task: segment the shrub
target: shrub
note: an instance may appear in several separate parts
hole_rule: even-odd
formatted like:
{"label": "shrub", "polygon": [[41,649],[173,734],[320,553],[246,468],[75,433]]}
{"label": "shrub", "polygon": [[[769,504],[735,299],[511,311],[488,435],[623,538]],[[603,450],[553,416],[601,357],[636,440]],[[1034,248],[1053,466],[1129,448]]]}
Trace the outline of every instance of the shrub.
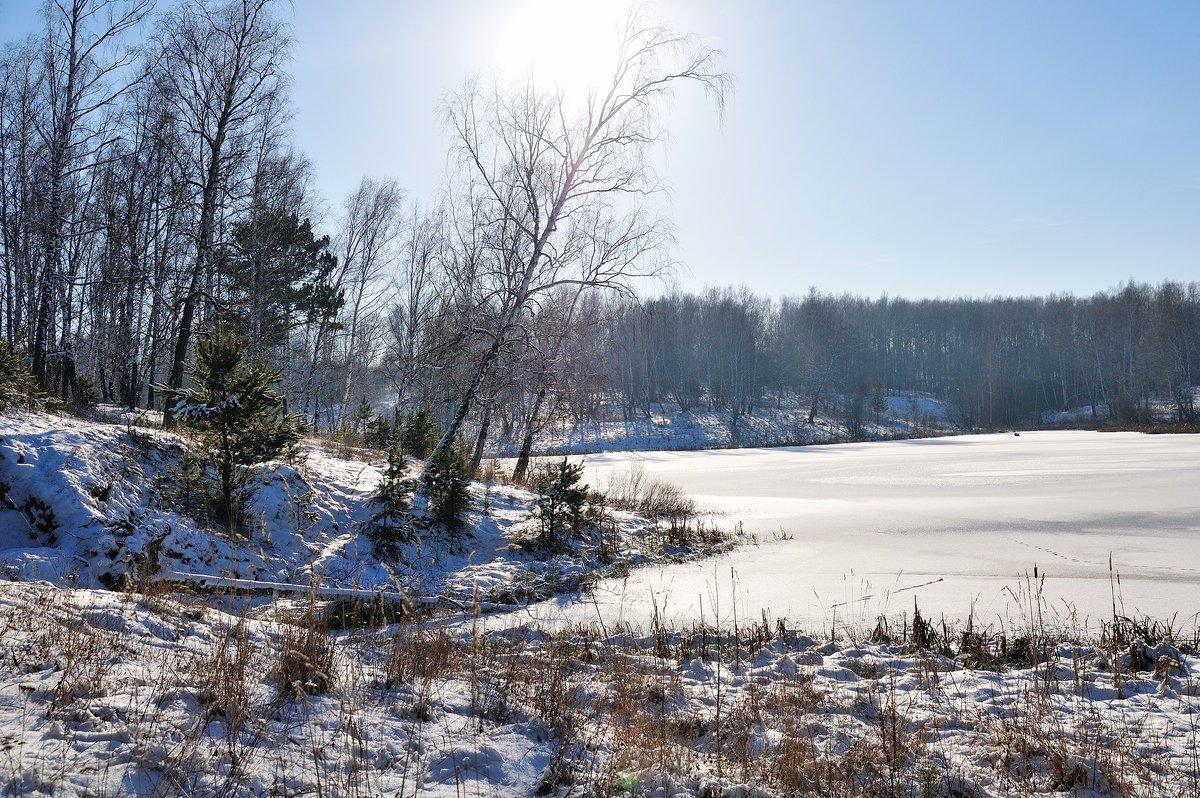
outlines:
{"label": "shrub", "polygon": [[382,449],[389,449],[397,443],[395,427],[387,416],[379,414],[365,425],[365,441],[367,446]]}
{"label": "shrub", "polygon": [[635,463],[626,474],[615,475],[610,482],[606,495],[607,501],[616,508],[640,514],[653,519],[687,519],[697,514],[698,509],[695,501],[677,485],[659,480],[646,478],[644,467],[641,463]]}
{"label": "shrub", "polygon": [[539,495],[535,502],[534,515],[541,520],[541,541],[543,545],[552,546],[558,545],[567,532],[577,536],[589,514],[588,486],[581,483],[583,472],[583,463],[572,464],[564,457],[560,462],[548,466],[540,470],[535,480],[535,486]]}
{"label": "shrub", "polygon": [[369,400],[364,397],[356,408],[351,418],[352,426],[351,432],[357,434],[361,431],[365,433],[367,425],[369,424],[373,416],[374,410]]}
{"label": "shrub", "polygon": [[287,700],[326,693],[333,685],[335,677],[335,646],[324,620],[316,608],[316,597],[310,594],[305,614],[296,626],[288,626],[283,630],[278,662],[273,668],[277,677],[281,696]]}
{"label": "shrub", "polygon": [[188,373],[193,387],[176,391],[166,388],[177,417],[198,434],[202,455],[216,473],[216,499],[228,529],[232,532],[240,531],[244,505],[253,493],[252,466],[283,456],[296,456],[303,426],[302,419],[286,412],[285,399],[275,388],[283,373],[260,362],[247,363],[245,345],[230,331],[222,329],[198,341],[194,363]]}
{"label": "shrub", "polygon": [[179,452],[179,459],[156,478],[163,509],[172,510],[188,516],[205,525],[210,524],[213,498],[217,491],[216,486],[203,462],[191,451],[184,449]]}
{"label": "shrub", "polygon": [[79,410],[85,411],[94,409],[100,398],[97,384],[90,376],[84,375],[80,375],[76,382],[75,405]]}
{"label": "shrub", "polygon": [[462,529],[465,515],[471,508],[471,499],[469,491],[470,477],[461,446],[455,444],[435,451],[422,476],[422,481],[428,503],[427,508],[431,522],[456,532]]}

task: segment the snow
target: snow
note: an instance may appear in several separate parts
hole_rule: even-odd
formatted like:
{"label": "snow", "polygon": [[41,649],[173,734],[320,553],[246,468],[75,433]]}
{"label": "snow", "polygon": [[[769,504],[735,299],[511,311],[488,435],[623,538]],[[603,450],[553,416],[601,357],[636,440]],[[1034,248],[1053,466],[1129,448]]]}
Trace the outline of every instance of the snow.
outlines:
{"label": "snow", "polygon": [[[434,707],[427,721],[412,716],[417,684],[381,690],[379,664],[345,655],[336,693],[281,701],[276,666],[283,627],[165,600],[132,602],[122,594],[83,590],[57,591],[45,585],[0,583],[0,618],[7,664],[0,674],[0,795],[270,795],[329,794],[405,794],[419,785],[422,796],[456,796],[461,794],[529,795],[549,756],[550,741],[531,723],[491,723],[476,729],[460,684],[440,681],[429,697]],[[246,720],[213,703],[218,652],[228,636],[243,636],[249,655],[245,668],[229,672],[245,688]]]}
{"label": "snow", "polygon": [[[528,517],[534,496],[511,487],[476,484],[471,537],[455,542],[435,535],[402,549],[402,561],[384,564],[372,554],[361,523],[383,462],[378,453],[327,450],[308,441],[306,462],[265,467],[251,513],[258,523],[246,539],[215,533],[163,501],[186,438],[120,426],[31,414],[0,416],[0,567],[13,581],[0,581],[0,795],[486,795],[506,798],[620,793],[671,796],[883,793],[890,782],[913,794],[928,780],[934,795],[1195,795],[1199,781],[1200,664],[1193,629],[1200,606],[1200,437],[1123,433],[1045,432],[784,449],[590,455],[585,479],[598,488],[639,462],[648,478],[676,482],[719,513],[717,523],[742,526],[753,542],[710,560],[657,566],[639,519],[616,514],[621,553],[596,589],[506,610],[523,597],[586,585],[600,565],[589,541],[551,558],[522,547],[538,522]],[[309,693],[291,694],[284,670],[308,601],[378,595],[439,606],[436,619],[320,634],[333,647],[327,676],[308,674]],[[911,625],[914,598],[927,618],[961,621],[970,613],[985,638],[1047,643],[1025,658],[980,663],[948,644],[917,650],[895,633]],[[1175,641],[1101,639],[1099,622],[1111,619],[1114,596],[1120,612],[1174,620]],[[95,589],[114,577],[151,570],[158,581],[150,594]],[[176,583],[256,592],[240,604],[176,591]],[[867,637],[880,612],[901,617],[883,636]],[[1109,580],[1109,551],[1122,578]],[[813,787],[810,778],[851,780]]]}
{"label": "snow", "polygon": [[[308,441],[302,464],[272,463],[261,468],[256,492],[247,509],[251,530],[245,537],[210,531],[206,524],[181,512],[170,497],[187,440],[172,434],[38,414],[0,416],[0,575],[88,588],[110,586],[143,576],[232,587],[268,587],[277,593],[316,588],[323,596],[346,595],[346,591],[389,592],[447,601],[452,606],[504,596],[544,593],[556,584],[577,584],[598,566],[594,540],[551,557],[531,551],[526,543],[534,537],[537,524],[529,515],[535,496],[514,488],[476,483],[472,487],[475,509],[468,518],[471,534],[454,541],[437,531],[401,547],[394,561],[380,562],[363,525],[372,510],[367,501],[380,478],[385,459],[381,452],[350,451],[365,459],[348,459]],[[611,516],[623,544],[608,568],[658,557],[641,541],[652,529],[646,522],[619,511]]]}
{"label": "snow", "polygon": [[[0,668],[0,795],[116,796],[121,795],[482,795],[521,798],[536,794],[789,795],[812,777],[864,788],[929,781],[936,795],[1190,795],[1196,784],[1200,659],[1163,643],[1141,654],[1162,672],[1136,664],[1130,651],[1061,644],[1042,662],[999,670],[974,669],[941,654],[888,643],[822,643],[793,631],[760,629],[737,639],[708,632],[600,635],[582,630],[555,637],[516,629],[481,635],[468,625],[448,637],[411,629],[362,630],[339,636],[331,688],[327,693],[287,697],[278,671],[289,625],[226,614],[193,602],[28,583],[0,583],[3,664]],[[418,663],[440,645],[452,652],[443,668],[429,665],[398,675],[386,663],[398,644]]]}
{"label": "snow", "polygon": [[715,602],[751,618],[764,611],[814,630],[840,623],[872,627],[878,614],[911,613],[915,599],[925,613],[961,620],[970,614],[986,623],[1009,628],[1029,618],[1031,593],[1048,617],[1066,626],[1091,626],[1112,616],[1114,598],[1122,615],[1146,614],[1190,628],[1196,624],[1200,599],[1200,436],[1076,431],[1047,431],[797,448],[589,455],[586,478],[600,486],[638,463],[647,477],[675,483],[721,514],[717,523],[742,525],[758,544],[741,547],[716,560],[642,569],[624,579],[601,582],[592,598],[565,609],[557,602],[542,613],[558,618],[646,623],[656,604],[673,622],[687,624],[703,616],[712,621]]}

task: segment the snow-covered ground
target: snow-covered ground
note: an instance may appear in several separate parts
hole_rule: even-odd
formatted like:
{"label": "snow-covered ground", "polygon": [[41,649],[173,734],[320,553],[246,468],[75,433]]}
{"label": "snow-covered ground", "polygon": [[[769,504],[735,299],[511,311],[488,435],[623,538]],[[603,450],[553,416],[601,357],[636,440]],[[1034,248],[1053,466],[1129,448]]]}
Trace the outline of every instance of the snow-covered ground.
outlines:
{"label": "snow-covered ground", "polygon": [[0,582],[0,796],[486,796],[520,798],[536,795],[731,796],[849,795],[860,796],[1197,796],[1200,660],[1173,647],[1057,645],[1037,654],[1037,664],[979,667],[944,654],[891,643],[818,642],[794,631],[743,623],[738,637],[703,631],[648,635],[578,629],[552,636],[524,628],[484,634],[468,623],[455,633],[411,624],[314,637],[288,621],[230,616],[195,601]]}
{"label": "snow-covered ground", "polygon": [[878,614],[911,614],[915,598],[925,613],[962,620],[970,613],[985,624],[1020,626],[1040,604],[1045,618],[1069,627],[1092,625],[1113,616],[1114,594],[1119,614],[1146,614],[1192,628],[1200,611],[1200,436],[1074,431],[1046,431],[784,449],[591,455],[586,458],[587,477],[599,486],[638,463],[648,477],[674,482],[722,515],[718,523],[739,524],[758,541],[714,560],[650,568],[599,585],[593,596],[569,608],[557,601],[543,612],[557,618],[647,621],[655,605],[676,623],[713,618],[718,601],[723,622],[736,610],[743,617],[757,617],[763,609],[812,630],[844,622],[870,628]]}
{"label": "snow-covered ground", "polygon": [[[357,450],[354,457],[339,456],[310,441],[303,462],[262,467],[260,484],[247,510],[252,528],[247,536],[232,536],[205,523],[202,512],[183,513],[181,465],[187,439],[159,431],[38,414],[0,415],[0,576],[89,588],[120,585],[126,581],[169,580],[263,589],[278,586],[320,587],[324,594],[350,590],[403,592],[415,598],[441,599],[460,604],[476,600],[546,592],[546,586],[579,584],[599,566],[596,540],[586,540],[569,550],[550,554],[530,550],[538,522],[530,517],[534,494],[508,486],[473,484],[474,510],[468,516],[469,534],[451,537],[437,531],[399,548],[397,557],[381,562],[363,525],[373,510],[367,502],[381,476],[382,453]],[[608,518],[610,553],[605,566],[620,568],[660,556],[646,540],[653,527],[629,514],[613,511]]]}
{"label": "snow-covered ground", "polygon": [[[308,448],[307,462],[267,469],[251,510],[256,526],[245,539],[213,532],[175,506],[183,440],[161,432],[33,414],[0,417],[0,568],[12,581],[0,580],[0,796],[496,796],[923,796],[1200,796],[1200,663],[1195,635],[1177,631],[1195,618],[1199,575],[1200,437],[1048,432],[786,449],[588,456],[589,481],[598,488],[639,461],[648,477],[676,481],[758,540],[722,558],[659,568],[651,527],[631,516],[615,513],[607,530],[616,555],[600,557],[591,538],[554,557],[531,549],[530,493],[477,484],[469,538],[430,536],[385,566],[371,551],[361,523],[380,472],[376,454]],[[402,591],[449,607],[439,618],[329,631],[319,617],[319,599],[357,592]],[[290,595],[235,604],[177,584],[244,587],[321,586],[311,604]],[[1084,626],[1112,617],[1107,560],[1110,547],[1122,579],[1116,593],[1125,614],[1144,610],[1176,625]],[[501,603],[588,581],[603,561],[620,572],[582,600],[571,594],[512,610]],[[912,615],[867,637],[879,610],[910,610],[914,595],[934,625],[915,626]],[[963,616],[974,599],[975,631],[940,626],[940,614]],[[151,592],[96,589],[128,575]],[[1077,616],[1063,618],[1059,594],[1075,604]],[[1036,563],[1045,583],[1020,580]]]}

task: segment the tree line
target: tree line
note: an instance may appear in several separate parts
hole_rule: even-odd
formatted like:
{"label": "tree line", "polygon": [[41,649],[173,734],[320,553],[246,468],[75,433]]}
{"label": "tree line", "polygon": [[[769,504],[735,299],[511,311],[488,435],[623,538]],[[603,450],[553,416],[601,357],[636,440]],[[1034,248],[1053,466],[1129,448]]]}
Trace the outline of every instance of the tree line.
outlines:
{"label": "tree line", "polygon": [[553,421],[590,421],[616,410],[628,418],[649,415],[654,404],[746,414],[791,394],[815,414],[836,415],[852,430],[882,390],[925,391],[951,400],[964,428],[1023,424],[1044,411],[1082,406],[1128,422],[1148,418],[1155,399],[1171,402],[1180,420],[1196,420],[1191,390],[1197,362],[1200,297],[1196,284],[1129,285],[1091,297],[915,301],[820,294],[773,300],[726,288],[638,300],[634,288],[665,272],[669,224],[637,200],[658,188],[645,164],[663,135],[656,112],[675,90],[690,85],[703,89],[721,110],[729,82],[712,51],[632,14],[614,44],[613,74],[581,97],[540,86],[532,76],[509,86],[468,82],[444,102],[451,172],[443,192],[422,202],[407,196],[396,179],[367,176],[328,218],[313,188],[313,166],[293,142],[287,64],[292,43],[281,0],[184,0],[156,9],[149,0],[65,0],[45,6],[42,31],[4,45],[0,67],[0,341],[21,355],[40,390],[70,405],[96,402],[161,410],[170,427],[199,334],[225,329],[245,343],[248,357],[277,369],[288,408],[321,433],[398,435],[408,414],[427,410],[441,421],[440,452],[463,440],[473,466],[498,441],[520,453],[522,472],[541,432]]}
{"label": "tree line", "polygon": [[1066,295],[1045,297],[917,300],[809,293],[774,301],[743,291],[713,288],[702,294],[678,294],[615,308],[608,314],[609,360],[606,375],[621,397],[626,416],[649,415],[655,403],[671,402],[680,409],[728,410],[736,417],[791,395],[809,409],[809,422],[823,412],[854,428],[880,390],[925,392],[950,401],[957,424],[966,429],[991,429],[1037,423],[1046,413],[1082,409],[1086,418],[1124,423],[1151,422],[1157,408],[1166,405],[1175,420],[1192,424],[1198,419],[1193,388],[1200,371],[1200,283],[1164,282],[1156,286],[1131,283],[1084,298]]}

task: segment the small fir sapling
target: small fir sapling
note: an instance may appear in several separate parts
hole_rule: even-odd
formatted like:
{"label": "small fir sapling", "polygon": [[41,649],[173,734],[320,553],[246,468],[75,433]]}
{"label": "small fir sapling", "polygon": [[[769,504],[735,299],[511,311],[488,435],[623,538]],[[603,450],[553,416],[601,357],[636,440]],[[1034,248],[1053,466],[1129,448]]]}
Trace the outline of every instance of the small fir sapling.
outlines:
{"label": "small fir sapling", "polygon": [[407,453],[418,459],[425,459],[432,453],[442,434],[442,428],[433,414],[424,408],[407,414],[401,439],[401,445]]}
{"label": "small fir sapling", "polygon": [[406,456],[397,446],[389,450],[387,467],[380,482],[370,500],[371,505],[375,508],[369,522],[369,534],[378,549],[385,549],[410,540],[413,530],[411,511],[412,498],[418,482],[409,476]]}
{"label": "small fir sapling", "polygon": [[76,410],[85,411],[93,410],[100,400],[99,389],[95,381],[89,375],[81,375],[77,378],[74,403]]}
{"label": "small fir sapling", "polygon": [[9,341],[0,338],[0,412],[5,412],[10,408],[25,405],[32,409],[39,404],[40,395],[36,381],[23,356]]}
{"label": "small fir sapling", "polygon": [[356,408],[352,418],[352,428],[351,432],[355,434],[366,433],[367,427],[373,417],[374,411],[370,401],[364,397]]}
{"label": "small fir sapling", "polygon": [[383,414],[377,414],[372,421],[367,422],[365,429],[365,439],[367,446],[379,449],[389,449],[397,443],[396,429],[391,420]]}
{"label": "small fir sapling", "polygon": [[435,451],[425,468],[422,479],[430,522],[444,527],[453,532],[460,532],[464,525],[466,513],[470,511],[472,502],[469,490],[470,478],[461,446],[456,445]]}
{"label": "small fir sapling", "polygon": [[581,483],[583,472],[583,463],[572,464],[565,457],[560,462],[549,466],[539,474],[536,485],[539,495],[535,502],[534,515],[540,519],[541,525],[540,540],[543,545],[552,546],[560,544],[564,534],[578,535],[589,515],[588,496],[588,486]]}
{"label": "small fir sapling", "polygon": [[871,409],[874,413],[876,424],[880,423],[881,415],[888,410],[888,405],[886,391],[882,382],[876,379],[873,387],[870,402]]}
{"label": "small fir sapling", "polygon": [[284,398],[276,389],[283,373],[260,362],[247,362],[245,345],[229,330],[221,328],[197,342],[195,360],[189,372],[191,387],[177,390],[165,389],[173,404],[173,414],[196,433],[200,455],[215,474],[216,500],[227,529],[236,534],[241,529],[243,508],[255,489],[253,466],[278,458],[298,456],[304,420],[287,412]]}

